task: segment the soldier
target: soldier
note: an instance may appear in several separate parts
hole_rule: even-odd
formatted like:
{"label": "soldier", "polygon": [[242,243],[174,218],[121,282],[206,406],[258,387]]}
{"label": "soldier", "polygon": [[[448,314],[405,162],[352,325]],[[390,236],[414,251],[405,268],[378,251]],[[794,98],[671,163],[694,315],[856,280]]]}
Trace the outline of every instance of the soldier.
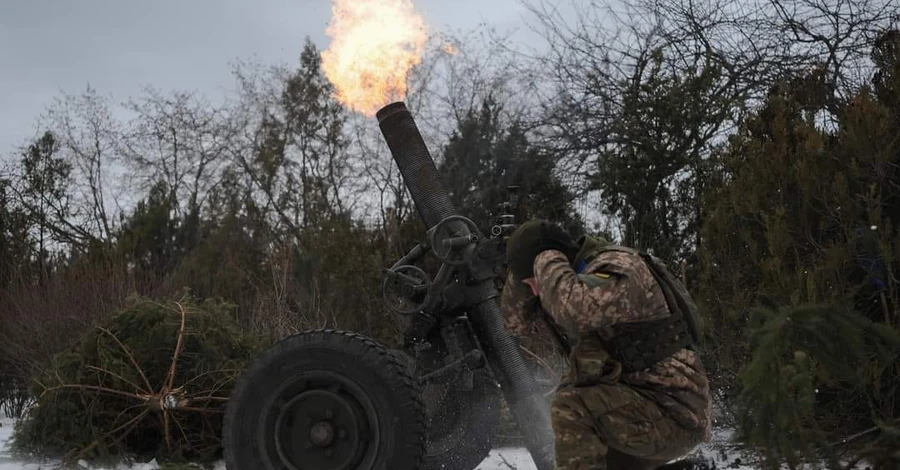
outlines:
{"label": "soldier", "polygon": [[536,219],[520,226],[506,241],[509,272],[500,305],[510,329],[518,336],[550,332],[560,339],[568,356],[568,370],[557,389],[550,408],[555,440],[556,470],[653,469],[686,454],[710,437],[711,405],[707,375],[698,355],[689,348],[690,340],[679,308],[670,306],[673,292],[657,279],[640,252],[582,235],[576,243],[560,227]]}

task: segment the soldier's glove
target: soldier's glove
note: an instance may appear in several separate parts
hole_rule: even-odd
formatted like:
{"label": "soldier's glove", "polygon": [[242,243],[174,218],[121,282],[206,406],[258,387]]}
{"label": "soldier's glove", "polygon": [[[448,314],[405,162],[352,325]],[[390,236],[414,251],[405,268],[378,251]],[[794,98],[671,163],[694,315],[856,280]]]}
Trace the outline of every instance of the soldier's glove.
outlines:
{"label": "soldier's glove", "polygon": [[507,241],[507,262],[510,270],[518,281],[534,277],[533,267],[535,258],[542,252],[548,250],[557,250],[563,252],[571,263],[577,254],[578,248],[568,233],[558,226],[543,220],[535,219],[520,225]]}

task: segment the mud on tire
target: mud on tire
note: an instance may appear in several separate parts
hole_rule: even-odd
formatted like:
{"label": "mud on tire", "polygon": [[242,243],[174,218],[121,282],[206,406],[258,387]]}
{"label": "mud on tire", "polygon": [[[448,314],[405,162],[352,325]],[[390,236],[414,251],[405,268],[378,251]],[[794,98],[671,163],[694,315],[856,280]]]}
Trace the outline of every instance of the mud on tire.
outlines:
{"label": "mud on tire", "polygon": [[425,452],[426,430],[425,409],[418,384],[392,352],[361,335],[333,330],[317,330],[287,337],[265,352],[242,374],[230,398],[224,421],[223,442],[226,466],[230,470],[258,470],[281,469],[310,470],[395,470],[419,468]]}

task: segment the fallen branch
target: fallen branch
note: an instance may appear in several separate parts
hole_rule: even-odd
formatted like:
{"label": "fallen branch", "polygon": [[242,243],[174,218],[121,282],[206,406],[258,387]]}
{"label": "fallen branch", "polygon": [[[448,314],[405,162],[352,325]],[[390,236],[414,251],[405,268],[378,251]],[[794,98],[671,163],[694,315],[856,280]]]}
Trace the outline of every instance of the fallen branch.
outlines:
{"label": "fallen branch", "polygon": [[502,462],[505,465],[511,470],[517,470],[517,467],[508,462],[505,457],[501,454],[497,453],[498,457]]}
{"label": "fallen branch", "polygon": [[[220,434],[221,418],[229,393],[228,388],[239,375],[251,351],[244,342],[230,343],[232,328],[204,315],[208,313],[182,300],[165,305],[148,301],[109,320],[116,326],[98,327],[90,331],[74,354],[64,356],[58,366],[46,372],[45,378],[35,380],[41,389],[38,418],[40,424],[33,427],[35,434],[22,442],[36,452],[48,445],[71,450],[64,455],[66,465],[77,459],[119,451],[124,438],[130,446],[134,438],[151,439],[147,444],[155,449],[165,449],[164,454],[183,457],[187,454],[213,456],[221,443]],[[90,423],[95,431],[60,434],[45,424],[57,422],[60,400],[66,400],[79,411],[71,418],[80,423]],[[196,320],[204,329],[195,334],[203,335],[207,328],[213,328],[211,338],[222,338],[225,342],[208,343],[203,347],[215,356],[198,358],[187,335],[192,335],[196,312]],[[164,342],[171,350],[160,352],[157,339],[161,335],[170,339]],[[213,371],[206,364],[223,364]],[[151,323],[141,316],[144,311],[150,315]],[[66,390],[80,393],[54,395]]]}
{"label": "fallen branch", "polygon": [[107,334],[118,344],[142,378],[147,388],[148,394],[153,388],[145,374],[139,364],[138,364],[130,350],[123,344],[117,336],[107,329],[99,327],[98,326],[98,330]]}

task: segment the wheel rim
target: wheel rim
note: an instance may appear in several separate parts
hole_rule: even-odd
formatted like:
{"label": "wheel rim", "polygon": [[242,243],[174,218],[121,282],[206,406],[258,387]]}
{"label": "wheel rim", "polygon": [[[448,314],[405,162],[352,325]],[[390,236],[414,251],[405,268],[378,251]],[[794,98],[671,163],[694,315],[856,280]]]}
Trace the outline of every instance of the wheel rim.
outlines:
{"label": "wheel rim", "polygon": [[311,371],[296,377],[276,394],[260,436],[269,450],[270,460],[278,468],[286,468],[292,470],[359,470],[374,468],[380,441],[377,410],[369,398],[359,386],[344,377],[328,371]]}

